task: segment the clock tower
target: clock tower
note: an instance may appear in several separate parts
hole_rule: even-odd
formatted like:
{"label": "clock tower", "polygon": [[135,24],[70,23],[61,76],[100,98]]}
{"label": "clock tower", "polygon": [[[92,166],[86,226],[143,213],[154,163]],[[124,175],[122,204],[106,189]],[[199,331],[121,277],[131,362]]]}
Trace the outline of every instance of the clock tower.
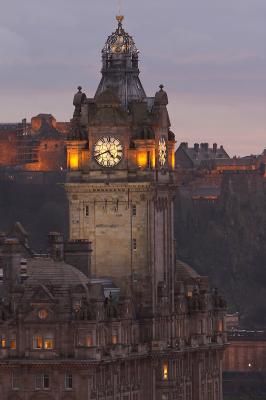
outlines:
{"label": "clock tower", "polygon": [[139,53],[132,38],[123,28],[123,16],[117,16],[117,30],[109,36],[102,51],[102,77],[94,98],[88,98],[80,86],[74,98],[75,111],[72,121],[72,127],[67,146],[67,154],[69,174],[66,189],[69,201],[70,240],[89,240],[92,244],[92,252],[91,278],[110,277],[122,290],[141,297],[143,303],[156,308],[158,294],[163,287],[171,304],[173,275],[175,262],[173,228],[174,162],[175,135],[170,131],[170,122],[167,109],[168,98],[162,84],[154,97],[147,97],[139,77]]}

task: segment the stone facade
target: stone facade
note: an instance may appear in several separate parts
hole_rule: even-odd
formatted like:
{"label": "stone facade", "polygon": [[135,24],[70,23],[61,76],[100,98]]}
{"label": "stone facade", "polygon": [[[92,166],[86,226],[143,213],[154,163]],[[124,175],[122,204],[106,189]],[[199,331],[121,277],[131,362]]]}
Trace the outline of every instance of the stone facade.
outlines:
{"label": "stone facade", "polygon": [[87,261],[89,266],[91,250],[88,242],[80,241],[65,244],[66,252],[60,235],[54,233],[49,236],[51,258],[35,254],[27,245],[26,237],[17,232],[17,238],[8,238],[1,234],[0,259],[1,296],[0,315],[0,369],[1,399],[58,399],[165,399],[221,399],[221,366],[224,343],[224,302],[216,292],[211,292],[206,279],[199,276],[187,264],[177,261],[174,281],[175,293],[175,311],[170,316],[166,302],[165,287],[159,287],[159,311],[154,316],[146,303],[130,294],[124,294],[110,279],[92,278],[62,260],[71,257],[73,264],[87,248]]}

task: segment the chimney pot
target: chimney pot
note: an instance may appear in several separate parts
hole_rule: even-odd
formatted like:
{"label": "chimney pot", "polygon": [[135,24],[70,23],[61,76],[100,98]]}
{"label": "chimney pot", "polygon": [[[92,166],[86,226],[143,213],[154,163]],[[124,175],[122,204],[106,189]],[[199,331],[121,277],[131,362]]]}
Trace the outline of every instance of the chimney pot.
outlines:
{"label": "chimney pot", "polygon": [[194,149],[197,153],[199,150],[199,145],[200,144],[196,143],[194,145]]}

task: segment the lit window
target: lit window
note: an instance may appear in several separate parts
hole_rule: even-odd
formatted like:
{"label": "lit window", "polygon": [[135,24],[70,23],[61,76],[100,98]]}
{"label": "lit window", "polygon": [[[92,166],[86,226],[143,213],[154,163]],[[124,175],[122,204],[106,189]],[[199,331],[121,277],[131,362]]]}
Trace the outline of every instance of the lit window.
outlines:
{"label": "lit window", "polygon": [[137,240],[135,239],[133,239],[133,250],[136,250],[137,248]]}
{"label": "lit window", "polygon": [[70,153],[69,158],[69,166],[71,170],[77,170],[79,166],[79,158],[77,153]]}
{"label": "lit window", "polygon": [[73,387],[73,378],[72,374],[68,373],[66,373],[65,376],[65,389],[72,389]]}
{"label": "lit window", "polygon": [[90,347],[94,344],[93,343],[92,335],[90,334],[86,336],[86,347]]}
{"label": "lit window", "polygon": [[132,215],[135,216],[136,216],[137,212],[137,208],[136,205],[133,205],[132,208]]}
{"label": "lit window", "polygon": [[12,388],[13,390],[17,390],[21,389],[21,375],[20,371],[13,371],[12,374]]}
{"label": "lit window", "polygon": [[11,350],[15,350],[16,348],[16,339],[15,335],[11,335],[10,341],[9,342],[10,348]]}
{"label": "lit window", "polygon": [[54,348],[54,340],[52,335],[47,335],[44,339],[44,349],[49,350]]}
{"label": "lit window", "polygon": [[166,363],[164,363],[163,368],[163,378],[164,380],[168,380],[168,364]]}
{"label": "lit window", "polygon": [[42,336],[40,336],[36,335],[35,337],[34,335],[33,342],[33,348],[36,349],[42,349],[43,347],[43,340]]}
{"label": "lit window", "polygon": [[5,349],[7,347],[7,343],[6,338],[3,334],[3,336],[0,336],[1,342],[1,348]]}
{"label": "lit window", "polygon": [[118,343],[118,336],[117,332],[114,332],[112,335],[112,344],[114,345]]}
{"label": "lit window", "polygon": [[218,332],[223,332],[223,321],[221,320],[219,320],[218,325]]}
{"label": "lit window", "polygon": [[54,340],[53,335],[48,335],[50,334],[43,336],[45,337],[38,335],[34,336],[33,341],[33,348],[38,350],[42,349],[46,350],[50,350],[54,348]]}

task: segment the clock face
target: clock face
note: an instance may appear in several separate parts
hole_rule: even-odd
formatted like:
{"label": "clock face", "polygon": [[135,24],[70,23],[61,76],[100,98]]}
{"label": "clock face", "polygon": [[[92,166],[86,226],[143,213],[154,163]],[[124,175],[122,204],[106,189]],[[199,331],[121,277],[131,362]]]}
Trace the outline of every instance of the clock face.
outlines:
{"label": "clock face", "polygon": [[119,139],[116,138],[111,136],[107,136],[99,139],[96,143],[94,149],[94,157],[97,163],[102,166],[105,167],[113,167],[115,166],[122,160],[123,156],[123,147]]}
{"label": "clock face", "polygon": [[164,166],[166,164],[167,156],[167,147],[166,142],[164,137],[161,137],[159,141],[159,146],[158,150],[159,154],[159,160],[160,166]]}

